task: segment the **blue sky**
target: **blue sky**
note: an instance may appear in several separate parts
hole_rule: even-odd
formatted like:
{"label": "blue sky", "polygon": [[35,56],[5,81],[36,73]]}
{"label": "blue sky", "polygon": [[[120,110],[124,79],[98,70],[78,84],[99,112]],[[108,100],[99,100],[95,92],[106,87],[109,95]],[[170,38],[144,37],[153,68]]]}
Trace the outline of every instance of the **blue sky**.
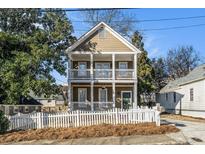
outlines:
{"label": "blue sky", "polygon": [[[148,52],[148,56],[151,58],[158,57],[165,57],[167,53],[170,48],[174,48],[180,45],[193,45],[194,49],[201,55],[201,58],[205,58],[205,26],[201,26],[199,27],[195,27],[180,29],[169,30],[157,31],[147,31],[143,32],[145,48]],[[132,20],[162,19],[163,18],[174,18],[194,16],[201,16],[205,15],[205,9],[132,9],[130,10],[124,10],[124,15],[131,15],[134,19]],[[205,24],[205,18],[199,18],[197,19],[191,19],[183,20],[151,22],[147,22],[137,23],[134,25],[136,30],[142,29],[161,28],[181,26],[186,26],[200,24]],[[84,20],[82,12],[69,12],[68,17],[73,23],[74,30],[77,37],[81,36],[86,31],[77,31],[80,30],[88,30],[92,27],[85,23],[74,22],[75,21],[82,21]],[[54,76],[58,79],[57,83],[62,84],[62,82],[66,82],[66,78],[60,76],[54,72]]]}

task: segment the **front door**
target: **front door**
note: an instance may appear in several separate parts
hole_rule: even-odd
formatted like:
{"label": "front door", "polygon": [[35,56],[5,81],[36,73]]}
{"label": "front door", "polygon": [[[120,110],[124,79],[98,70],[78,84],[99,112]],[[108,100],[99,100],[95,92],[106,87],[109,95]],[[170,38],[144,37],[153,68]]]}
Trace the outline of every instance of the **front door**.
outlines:
{"label": "front door", "polygon": [[129,109],[131,107],[132,103],[132,92],[130,91],[122,91],[121,94],[121,100],[122,98],[121,107],[123,109]]}

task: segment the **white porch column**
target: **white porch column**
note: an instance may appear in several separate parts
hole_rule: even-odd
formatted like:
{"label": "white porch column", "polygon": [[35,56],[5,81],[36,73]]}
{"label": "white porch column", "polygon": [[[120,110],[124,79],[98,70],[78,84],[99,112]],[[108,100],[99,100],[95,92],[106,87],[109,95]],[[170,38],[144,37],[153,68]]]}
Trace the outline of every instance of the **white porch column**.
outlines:
{"label": "white porch column", "polygon": [[112,85],[112,97],[113,99],[112,98],[113,102],[113,108],[115,108],[116,99],[115,92],[115,55],[113,52],[112,57],[112,82],[113,80]]}
{"label": "white porch column", "polygon": [[90,95],[91,99],[91,110],[94,111],[94,106],[93,102],[94,98],[92,97],[94,97],[93,92],[94,81],[93,74],[93,55],[91,52],[90,57],[90,74],[91,82],[91,86],[90,91],[91,89],[90,93],[91,97]]}
{"label": "white porch column", "polygon": [[114,109],[116,105],[115,102],[116,104],[116,99],[115,92],[116,94],[115,89],[115,82],[113,82],[112,85],[112,93],[113,103],[113,107]]}
{"label": "white porch column", "polygon": [[93,79],[93,53],[91,53],[90,56],[90,77],[92,81]]}
{"label": "white porch column", "polygon": [[134,79],[137,79],[137,54],[134,54],[134,59],[133,64],[134,74],[133,78],[134,76]]}
{"label": "white porch column", "polygon": [[112,79],[115,80],[115,54],[113,52],[112,57]]}
{"label": "white porch column", "polygon": [[72,112],[73,109],[71,99],[71,60],[72,59],[68,58],[68,72],[67,76],[68,88],[68,97],[67,95],[68,99],[68,107]]}
{"label": "white porch column", "polygon": [[133,65],[134,73],[134,85],[133,89],[134,95],[134,101],[133,108],[137,108],[137,54],[134,54],[134,61]]}
{"label": "white porch column", "polygon": [[93,91],[94,87],[94,81],[91,81],[91,90],[90,88],[91,92],[90,94],[91,96],[91,111],[94,111],[94,105],[93,101],[94,99],[93,98],[94,94],[93,96],[94,89]]}

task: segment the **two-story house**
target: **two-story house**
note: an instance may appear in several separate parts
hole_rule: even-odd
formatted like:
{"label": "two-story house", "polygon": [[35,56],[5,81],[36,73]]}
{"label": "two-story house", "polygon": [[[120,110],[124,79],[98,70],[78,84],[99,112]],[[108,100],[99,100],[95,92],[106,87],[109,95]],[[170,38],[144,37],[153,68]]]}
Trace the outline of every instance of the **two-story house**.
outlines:
{"label": "two-story house", "polygon": [[81,109],[94,111],[97,110],[103,110],[111,108],[137,108],[137,54],[141,52],[141,51],[106,24],[103,21],[95,26],[89,31],[82,36],[71,46],[67,50],[69,56],[68,67],[68,98],[69,106],[71,110]]}

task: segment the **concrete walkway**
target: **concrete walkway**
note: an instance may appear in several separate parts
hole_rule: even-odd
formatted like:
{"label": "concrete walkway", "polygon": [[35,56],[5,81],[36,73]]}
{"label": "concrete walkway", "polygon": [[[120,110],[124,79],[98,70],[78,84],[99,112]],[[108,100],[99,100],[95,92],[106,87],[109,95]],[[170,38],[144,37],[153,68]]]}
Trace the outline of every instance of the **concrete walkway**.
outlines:
{"label": "concrete walkway", "polygon": [[181,132],[172,134],[169,134],[167,135],[173,139],[178,142],[181,141],[188,142],[190,144],[197,144],[195,145],[201,144],[205,144],[205,123],[201,122],[193,122],[181,120],[175,120],[166,118],[162,118],[161,121],[162,125],[164,123],[168,124],[172,124],[174,125],[181,130]]}

